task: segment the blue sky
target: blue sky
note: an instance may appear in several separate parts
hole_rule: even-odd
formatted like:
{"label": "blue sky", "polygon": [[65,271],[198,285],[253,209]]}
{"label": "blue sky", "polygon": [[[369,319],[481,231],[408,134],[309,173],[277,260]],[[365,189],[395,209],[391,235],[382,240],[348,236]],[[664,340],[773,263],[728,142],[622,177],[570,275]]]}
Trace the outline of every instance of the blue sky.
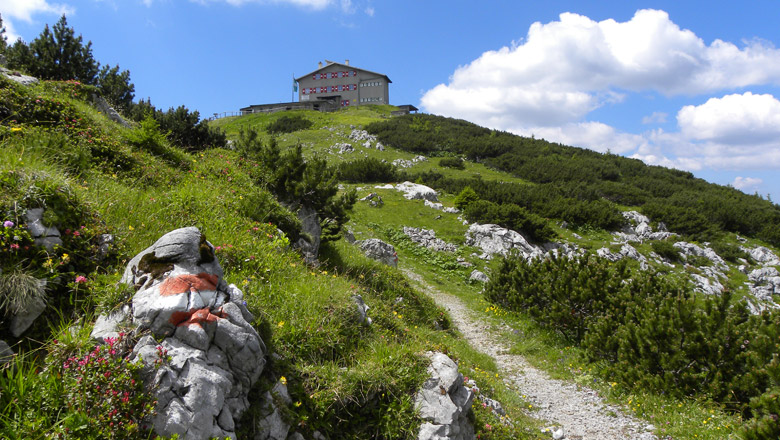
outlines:
{"label": "blue sky", "polygon": [[93,55],[101,62],[130,70],[138,98],[149,98],[160,108],[183,105],[206,116],[254,104],[287,101],[291,98],[291,78],[316,70],[317,62],[328,59],[387,74],[391,78],[390,101],[395,104],[414,104],[427,112],[466,119],[485,126],[637,158],[652,163],[689,170],[702,178],[780,200],[780,50],[774,47],[780,43],[780,3],[774,1],[598,2],[549,1],[319,0],[0,0],[0,11],[11,38],[35,39],[46,23],[52,24],[65,12],[74,30],[93,42]]}

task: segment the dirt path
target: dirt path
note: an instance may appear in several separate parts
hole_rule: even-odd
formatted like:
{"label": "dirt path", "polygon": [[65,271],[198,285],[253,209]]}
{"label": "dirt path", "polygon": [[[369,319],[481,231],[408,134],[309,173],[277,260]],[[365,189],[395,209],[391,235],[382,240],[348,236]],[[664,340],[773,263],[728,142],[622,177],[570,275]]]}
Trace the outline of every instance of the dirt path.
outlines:
{"label": "dirt path", "polygon": [[403,270],[407,277],[419,283],[426,292],[441,306],[448,309],[455,325],[472,347],[492,357],[495,361],[505,381],[512,385],[539,410],[528,413],[532,417],[548,421],[563,428],[564,439],[599,440],[649,440],[657,438],[647,429],[648,424],[626,415],[617,407],[607,404],[599,397],[597,392],[589,388],[549,378],[546,373],[529,365],[522,356],[507,354],[508,348],[501,342],[500,337],[483,324],[473,317],[472,313],[457,297],[443,292],[428,284],[417,274],[408,270]]}

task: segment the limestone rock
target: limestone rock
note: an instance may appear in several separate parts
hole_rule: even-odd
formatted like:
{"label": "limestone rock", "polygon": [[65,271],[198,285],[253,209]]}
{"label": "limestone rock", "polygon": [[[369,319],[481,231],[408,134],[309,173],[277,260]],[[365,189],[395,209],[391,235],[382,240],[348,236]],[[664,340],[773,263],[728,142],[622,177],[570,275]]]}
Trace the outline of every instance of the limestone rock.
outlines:
{"label": "limestone rock", "polygon": [[411,227],[404,227],[403,230],[404,234],[408,236],[412,241],[422,246],[435,251],[446,252],[457,252],[457,246],[446,242],[438,238],[436,238],[434,230],[429,230]]}
{"label": "limestone rock", "polygon": [[356,305],[358,313],[360,317],[359,321],[361,324],[372,325],[372,319],[366,315],[370,308],[364,301],[361,295],[353,295],[352,298]]}
{"label": "limestone rock", "polygon": [[727,270],[728,267],[725,261],[710,248],[706,247],[701,247],[695,244],[681,241],[673,244],[686,259],[690,256],[695,256],[707,258],[711,261],[721,270]]}
{"label": "limestone rock", "polygon": [[438,195],[436,191],[431,188],[424,185],[417,184],[407,181],[395,186],[395,189],[404,193],[404,197],[409,200],[420,199],[432,202],[438,202]]}
{"label": "limestone rock", "polygon": [[470,275],[469,280],[471,281],[475,281],[483,283],[485,283],[489,282],[489,277],[484,273],[478,270],[473,270]]}
{"label": "limestone rock", "polygon": [[29,302],[25,308],[25,309],[16,314],[11,318],[10,327],[11,334],[15,337],[21,336],[34,322],[43,312],[46,308],[46,304],[41,298],[36,298]]}
{"label": "limestone rock", "polygon": [[709,295],[718,295],[722,293],[724,289],[724,287],[720,282],[715,279],[711,279],[697,274],[691,274],[692,279],[696,285],[697,290]]}
{"label": "limestone rock", "polygon": [[764,266],[776,266],[780,265],[780,259],[772,251],[765,247],[760,246],[753,248],[749,248],[743,246],[739,247],[744,251],[748,253],[753,260],[760,264]]}
{"label": "limestone rock", "polygon": [[44,247],[50,252],[52,252],[56,246],[62,245],[61,235],[56,227],[47,227],[42,222],[44,212],[43,208],[35,208],[26,210],[25,216],[28,231],[33,238],[36,245]]}
{"label": "limestone rock", "polygon": [[522,257],[526,259],[537,257],[542,255],[541,249],[531,244],[519,233],[499,226],[494,224],[475,224],[471,224],[466,234],[466,244],[470,246],[475,246],[481,248],[483,252],[482,258],[489,258],[496,254],[506,256],[513,252],[519,252]]}
{"label": "limestone rock", "polygon": [[91,95],[94,104],[97,109],[111,120],[123,126],[124,127],[129,128],[130,124],[112,107],[110,105],[103,97],[96,94]]}
{"label": "limestone rock", "polygon": [[3,67],[0,67],[0,74],[11,80],[23,85],[26,86],[37,84],[40,81],[36,78],[31,76],[24,75],[18,72],[7,69]]}
{"label": "limestone rock", "polygon": [[385,264],[393,267],[397,267],[398,258],[394,247],[391,245],[379,239],[372,238],[360,241],[357,242],[367,257],[377,260]]}
{"label": "limestone rock", "polygon": [[465,440],[474,438],[474,430],[468,419],[474,395],[471,389],[465,387],[463,377],[458,371],[458,367],[449,357],[442,353],[427,352],[426,356],[432,361],[428,369],[429,377],[418,392],[415,398],[415,405],[418,410],[423,422],[418,435],[418,440]]}
{"label": "limestone rock", "polygon": [[748,274],[748,278],[751,284],[749,286],[751,293],[758,299],[765,301],[773,301],[773,295],[780,294],[780,273],[775,267],[763,267],[752,271]]}
{"label": "limestone rock", "polygon": [[[147,373],[146,380],[155,389],[158,403],[153,421],[155,432],[163,437],[178,434],[185,439],[235,438],[235,424],[249,405],[248,392],[259,377],[265,364],[265,345],[249,322],[254,319],[243,302],[243,294],[235,285],[227,285],[222,278],[223,272],[214,253],[214,249],[197,228],[191,227],[171,231],[131,260],[121,280],[136,288],[132,301],[132,326],[150,330],[151,334],[141,338],[133,349],[133,358],[144,363]],[[161,354],[170,359],[157,369],[152,367]]]}
{"label": "limestone rock", "polygon": [[285,385],[277,382],[273,389],[267,392],[261,397],[261,401],[259,405],[261,417],[256,424],[258,434],[254,436],[254,440],[286,440],[291,426],[284,419],[280,410],[277,406],[274,396],[282,403],[286,405],[291,405],[292,401]]}
{"label": "limestone rock", "polygon": [[131,307],[128,305],[124,305],[123,307],[108,314],[101,314],[97,319],[90,334],[91,338],[103,342],[107,338],[118,338],[120,327],[124,325],[130,325]]}

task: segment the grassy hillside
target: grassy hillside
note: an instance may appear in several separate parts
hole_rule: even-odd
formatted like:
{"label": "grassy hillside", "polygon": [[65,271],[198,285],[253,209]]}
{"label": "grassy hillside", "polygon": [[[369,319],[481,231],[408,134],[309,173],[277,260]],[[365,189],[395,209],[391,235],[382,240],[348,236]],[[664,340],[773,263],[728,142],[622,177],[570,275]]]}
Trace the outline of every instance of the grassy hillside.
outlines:
{"label": "grassy hillside", "polygon": [[[118,284],[126,262],[165,233],[184,226],[198,226],[215,246],[227,280],[242,288],[260,334],[274,354],[253,396],[281,381],[288,383],[294,404],[287,417],[294,428],[309,436],[316,430],[331,438],[415,438],[419,421],[412,406],[414,394],[425,378],[425,351],[445,350],[467,367],[487,372],[496,371],[490,361],[463,344],[449,327],[447,316],[396,272],[363,257],[352,247],[339,242],[324,245],[322,267],[308,267],[270,220],[293,228],[298,220],[267,191],[264,177],[255,164],[233,150],[213,149],[191,154],[172,146],[151,121],[126,129],[104,118],[89,103],[91,88],[72,82],[44,82],[27,88],[2,78],[0,82],[0,136],[3,146],[0,152],[0,209],[3,218],[0,285],[0,311],[6,320],[35,297],[46,302],[46,310],[24,334],[15,338],[4,324],[0,336],[18,354],[0,369],[0,435],[4,438],[147,438],[140,420],[123,420],[123,427],[113,424],[114,410],[142,415],[152,399],[138,384],[111,382],[133,396],[130,402],[109,399],[98,407],[73,395],[72,383],[97,380],[96,370],[75,374],[62,366],[66,360],[83,356],[94,349],[88,335],[97,314],[117,309],[130,300],[131,292]],[[480,383],[494,395],[502,395],[510,415],[521,423],[506,430],[506,438],[536,438],[521,411],[522,399],[509,395],[492,373]],[[49,251],[33,244],[26,230],[25,211],[44,207],[43,223],[61,230],[63,244]],[[388,110],[327,114],[355,124],[381,117]],[[360,324],[352,296],[359,293],[371,308],[372,326]],[[135,369],[118,358],[111,366],[117,377],[134,377]],[[114,237],[108,254],[100,250],[103,233]],[[241,427],[244,436],[252,429],[253,411],[249,411]],[[488,412],[478,413],[477,419],[496,424]],[[46,280],[46,288],[37,288],[34,279]],[[322,118],[320,124],[335,125],[335,121]],[[239,126],[247,121],[219,121]]]}

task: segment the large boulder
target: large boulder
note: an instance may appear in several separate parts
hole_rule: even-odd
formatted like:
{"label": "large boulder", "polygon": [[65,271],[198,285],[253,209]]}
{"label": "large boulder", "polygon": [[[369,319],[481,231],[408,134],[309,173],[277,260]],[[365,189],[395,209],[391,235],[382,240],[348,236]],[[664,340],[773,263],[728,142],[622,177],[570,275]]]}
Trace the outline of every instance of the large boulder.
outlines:
{"label": "large boulder", "polygon": [[[235,438],[235,424],[249,405],[248,392],[259,377],[265,364],[265,345],[250,323],[254,319],[243,301],[243,294],[235,285],[227,285],[213,247],[196,227],[173,230],[133,258],[127,266],[122,281],[134,287],[136,292],[132,299],[132,325],[138,333],[148,331],[133,348],[133,358],[146,364],[146,380],[154,387],[158,403],[153,421],[155,432],[163,437],[177,434],[185,439]],[[154,362],[162,357],[164,361],[156,368]]]}
{"label": "large boulder", "polygon": [[398,258],[394,247],[390,244],[378,239],[373,238],[355,242],[360,245],[360,247],[366,256],[390,266],[397,267]]}
{"label": "large boulder", "polygon": [[404,197],[407,199],[412,200],[416,199],[427,200],[431,202],[438,202],[438,195],[436,191],[431,188],[424,185],[412,183],[412,182],[407,181],[400,184],[396,185],[395,189],[404,193]]}
{"label": "large boulder", "polygon": [[470,440],[474,438],[474,429],[469,420],[474,394],[472,390],[464,386],[464,379],[458,370],[457,364],[445,354],[436,352],[427,352],[426,356],[432,361],[428,369],[429,377],[418,392],[415,399],[415,405],[423,421],[418,436],[418,440]]}
{"label": "large boulder", "polygon": [[762,246],[758,246],[754,248],[741,247],[741,249],[749,254],[751,258],[761,265],[768,266],[776,266],[780,265],[780,260],[777,255],[773,253],[770,249]]}
{"label": "large boulder", "polygon": [[496,254],[506,256],[513,252],[518,252],[523,258],[527,259],[541,256],[543,253],[541,249],[529,243],[522,235],[515,231],[504,228],[494,224],[475,224],[471,225],[466,233],[466,244],[470,246],[475,246],[480,248],[483,252],[482,258],[490,258]]}
{"label": "large boulder", "polygon": [[695,244],[681,241],[682,242],[675,242],[673,246],[678,249],[683,256],[687,259],[691,256],[703,257],[709,259],[719,270],[727,270],[728,266],[724,260],[713,250],[707,247],[701,247]]}
{"label": "large boulder", "polygon": [[752,271],[747,275],[750,282],[749,288],[752,294],[758,299],[766,301],[773,301],[773,295],[780,294],[780,273],[775,267],[763,267]]}

